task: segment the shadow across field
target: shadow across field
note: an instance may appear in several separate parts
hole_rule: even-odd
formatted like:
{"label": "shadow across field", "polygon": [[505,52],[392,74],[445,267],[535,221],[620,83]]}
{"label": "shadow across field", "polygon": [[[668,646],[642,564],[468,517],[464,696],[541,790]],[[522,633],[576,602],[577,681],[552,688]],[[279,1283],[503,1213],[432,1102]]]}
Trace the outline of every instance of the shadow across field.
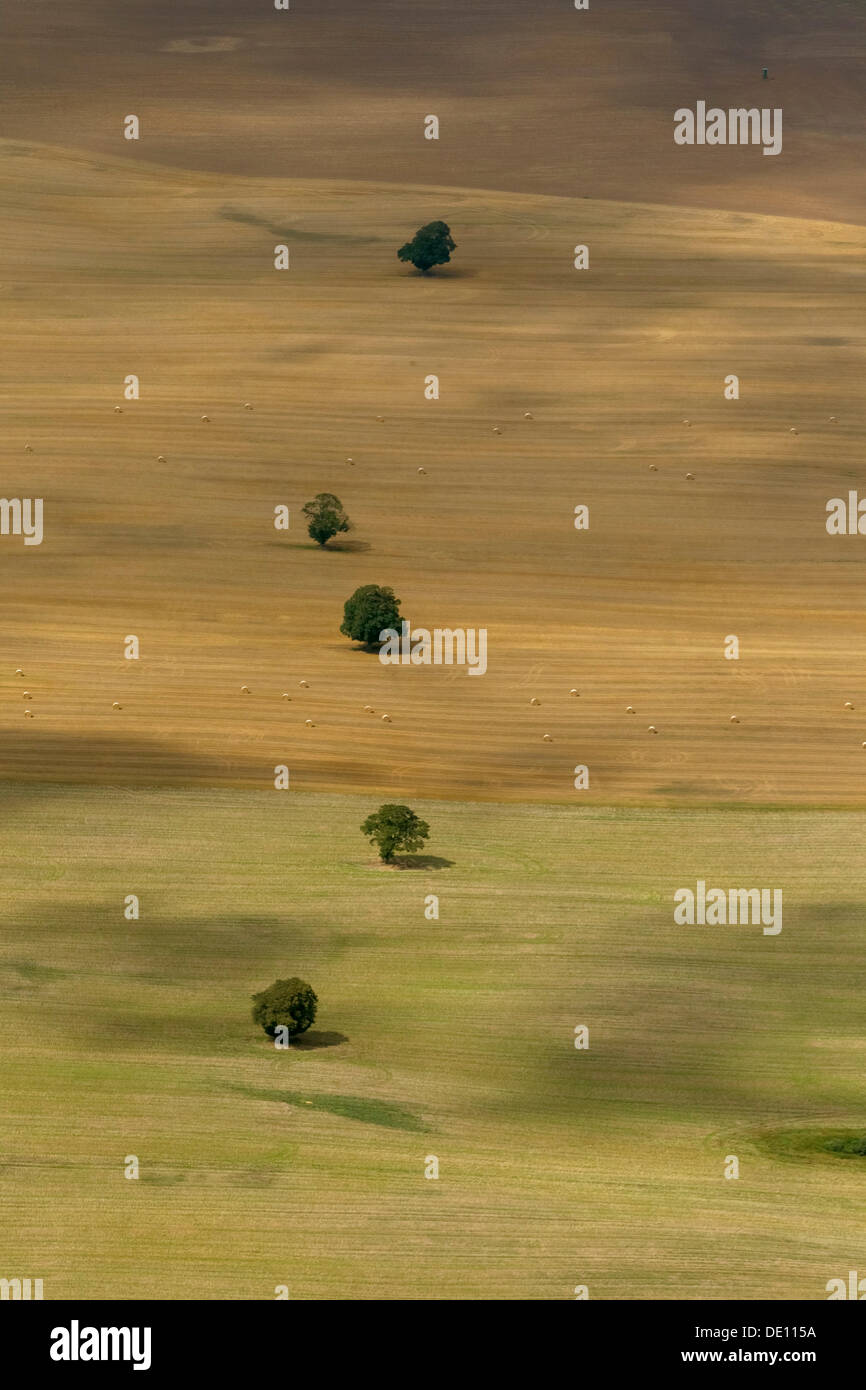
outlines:
{"label": "shadow across field", "polygon": [[441,856],[419,854],[395,856],[392,867],[403,870],[422,870],[426,869],[437,870],[454,867],[455,861]]}
{"label": "shadow across field", "polygon": [[230,207],[222,207],[217,214],[225,220],[264,229],[270,236],[277,237],[286,244],[293,242],[317,243],[336,243],[362,245],[370,244],[383,239],[379,237],[340,233],[320,233],[277,225],[251,212]]}
{"label": "shadow across field", "polygon": [[349,1037],[337,1031],[315,1030],[310,1030],[295,1039],[291,1044],[292,1051],[308,1051],[338,1046],[350,1042]]}
{"label": "shadow across field", "polygon": [[229,784],[260,777],[261,763],[235,755],[228,757],[210,756],[128,731],[83,736],[41,728],[32,731],[28,728],[0,742],[0,795],[7,806],[30,795],[30,787],[37,785],[44,796],[46,786],[68,783],[165,786],[223,782]]}

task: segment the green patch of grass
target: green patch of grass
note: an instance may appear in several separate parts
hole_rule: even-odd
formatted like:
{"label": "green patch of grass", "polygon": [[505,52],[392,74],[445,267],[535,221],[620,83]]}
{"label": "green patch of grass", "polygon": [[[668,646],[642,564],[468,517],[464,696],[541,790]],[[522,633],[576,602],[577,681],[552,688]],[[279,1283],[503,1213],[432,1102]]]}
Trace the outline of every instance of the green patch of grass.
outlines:
{"label": "green patch of grass", "polygon": [[294,1091],[260,1090],[244,1087],[234,1088],[249,1098],[263,1100],[322,1111],[342,1118],[409,1132],[427,1132],[427,1127],[417,1115],[404,1106],[361,1097],[335,1094],[307,1093]]}
{"label": "green patch of grass", "polygon": [[863,1131],[812,1129],[786,1129],[767,1132],[761,1135],[757,1142],[759,1149],[775,1157],[804,1161],[826,1158],[866,1158],[866,1135]]}

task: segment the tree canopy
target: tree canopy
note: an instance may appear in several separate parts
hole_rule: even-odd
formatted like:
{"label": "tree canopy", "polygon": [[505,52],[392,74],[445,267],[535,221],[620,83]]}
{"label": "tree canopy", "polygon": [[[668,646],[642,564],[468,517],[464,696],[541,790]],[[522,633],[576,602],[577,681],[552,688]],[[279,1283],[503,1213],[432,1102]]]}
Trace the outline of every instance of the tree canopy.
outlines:
{"label": "tree canopy", "polygon": [[308,520],[308,535],[323,547],[328,540],[336,534],[349,531],[351,524],[339,499],[332,493],[319,493],[312,501],[305,504],[302,511]]}
{"label": "tree canopy", "polygon": [[253,1020],[262,1027],[268,1036],[274,1037],[278,1026],[288,1027],[290,1038],[306,1031],[315,1019],[318,1001],[316,995],[309,984],[297,977],[277,980],[266,989],[252,996],[254,1003],[252,1014]]}
{"label": "tree canopy", "polygon": [[397,252],[400,261],[410,262],[423,273],[428,273],[433,266],[449,262],[451,254],[456,248],[450,229],[444,221],[434,221],[420,228],[411,240],[403,245]]}
{"label": "tree canopy", "polygon": [[340,628],[341,632],[354,640],[374,646],[382,640],[379,634],[388,627],[400,631],[399,601],[390,587],[368,584],[358,588],[344,605],[344,618]]}
{"label": "tree canopy", "polygon": [[362,832],[378,847],[381,860],[386,863],[391,863],[397,850],[414,851],[420,849],[429,836],[429,825],[418,817],[408,806],[397,804],[383,804],[377,811],[368,816],[361,826]]}

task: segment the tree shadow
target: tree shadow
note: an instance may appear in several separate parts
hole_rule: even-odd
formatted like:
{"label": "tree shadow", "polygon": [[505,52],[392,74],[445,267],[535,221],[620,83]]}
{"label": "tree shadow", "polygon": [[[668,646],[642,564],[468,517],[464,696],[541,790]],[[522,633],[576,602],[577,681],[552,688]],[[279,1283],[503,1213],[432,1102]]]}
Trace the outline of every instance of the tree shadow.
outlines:
{"label": "tree shadow", "polygon": [[336,1031],[310,1030],[292,1040],[290,1044],[291,1050],[305,1051],[338,1046],[350,1041],[346,1035]]}
{"label": "tree shadow", "polygon": [[440,856],[421,854],[395,856],[393,862],[396,867],[409,870],[420,870],[427,869],[436,870],[453,867],[456,862]]}
{"label": "tree shadow", "polygon": [[331,541],[322,548],[326,551],[334,553],[342,552],[347,553],[363,553],[368,551],[372,548],[370,542],[354,539],[352,540]]}

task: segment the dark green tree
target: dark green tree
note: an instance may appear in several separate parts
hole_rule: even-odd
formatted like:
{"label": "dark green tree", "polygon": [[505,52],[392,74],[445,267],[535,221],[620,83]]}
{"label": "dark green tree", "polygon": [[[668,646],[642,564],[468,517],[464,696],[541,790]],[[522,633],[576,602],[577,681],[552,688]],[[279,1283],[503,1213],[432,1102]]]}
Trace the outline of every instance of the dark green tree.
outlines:
{"label": "dark green tree", "polygon": [[304,505],[302,511],[308,521],[308,533],[320,546],[324,546],[328,540],[336,534],[349,531],[351,524],[340,501],[334,494],[320,493],[313,500]]}
{"label": "dark green tree", "polygon": [[373,646],[381,641],[380,634],[385,628],[392,628],[400,632],[399,600],[390,587],[369,584],[358,588],[344,605],[344,619],[340,628],[341,632],[354,640]]}
{"label": "dark green tree", "polygon": [[434,221],[419,229],[412,240],[403,245],[397,252],[400,261],[410,262],[423,273],[428,273],[433,266],[449,262],[451,253],[457,248],[448,226],[444,221]]}
{"label": "dark green tree", "polygon": [[297,977],[276,981],[270,987],[252,996],[254,1003],[252,1018],[271,1037],[275,1036],[277,1027],[284,1026],[288,1028],[290,1038],[306,1031],[315,1019],[318,1000],[310,985]]}
{"label": "dark green tree", "polygon": [[362,832],[377,846],[382,861],[387,864],[393,861],[395,853],[399,850],[412,852],[422,847],[430,833],[428,824],[422,820],[407,806],[399,804],[383,804],[378,810],[367,817],[361,827]]}

